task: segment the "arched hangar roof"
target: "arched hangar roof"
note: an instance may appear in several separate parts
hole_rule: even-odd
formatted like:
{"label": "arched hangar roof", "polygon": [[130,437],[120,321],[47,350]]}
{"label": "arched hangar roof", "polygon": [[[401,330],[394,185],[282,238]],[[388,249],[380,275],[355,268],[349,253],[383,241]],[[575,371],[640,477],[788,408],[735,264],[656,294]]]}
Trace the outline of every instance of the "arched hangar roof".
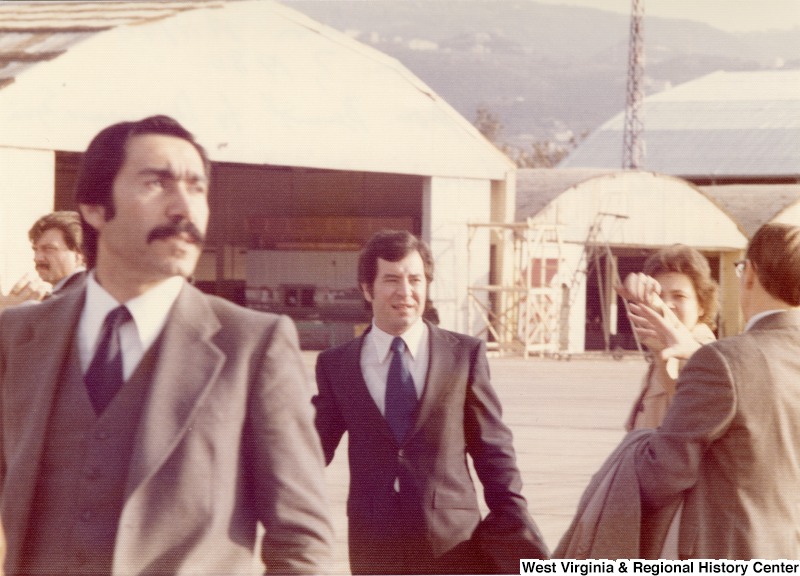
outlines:
{"label": "arched hangar roof", "polygon": [[172,115],[196,134],[214,161],[485,179],[505,179],[515,166],[437,94],[395,60],[272,0],[243,0],[239,1],[0,3],[0,73],[0,146],[82,152],[93,135],[108,124],[159,113]]}
{"label": "arched hangar roof", "polygon": [[704,193],[711,198],[729,214],[740,226],[749,238],[764,224],[770,222],[781,222],[800,226],[800,184],[769,184],[757,185],[734,185],[700,186]]}
{"label": "arched hangar roof", "polygon": [[569,243],[586,243],[593,225],[600,224],[601,228],[594,241],[621,247],[659,247],[681,242],[699,249],[727,251],[746,247],[747,237],[736,221],[697,187],[679,178],[648,172],[569,169],[524,169],[518,171],[516,189],[516,220],[561,225],[561,238]]}
{"label": "arched hangar roof", "polygon": [[[800,171],[800,69],[739,72],[716,72],[645,98],[641,113],[644,120],[644,129],[641,136],[644,140],[646,153],[641,167],[648,170],[696,180],[718,180],[780,178],[797,178]],[[622,166],[623,138],[625,115],[623,110],[597,129],[559,164],[561,168],[606,168],[617,169]]]}

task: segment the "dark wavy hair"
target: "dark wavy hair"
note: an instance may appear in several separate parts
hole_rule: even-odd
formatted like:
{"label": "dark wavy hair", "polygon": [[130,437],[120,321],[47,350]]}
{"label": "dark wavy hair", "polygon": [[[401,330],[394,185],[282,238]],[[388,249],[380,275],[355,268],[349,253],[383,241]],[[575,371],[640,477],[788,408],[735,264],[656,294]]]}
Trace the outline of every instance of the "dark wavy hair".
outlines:
{"label": "dark wavy hair", "polygon": [[716,320],[719,308],[718,291],[718,285],[711,276],[711,271],[708,261],[700,252],[693,248],[682,244],[675,244],[657,251],[649,256],[645,262],[643,272],[651,277],[670,272],[683,274],[690,279],[697,295],[699,306],[704,310],[698,321],[706,324],[712,329],[716,328]]}
{"label": "dark wavy hair", "polygon": [[762,226],[751,239],[745,256],[752,264],[762,287],[772,296],[792,306],[800,306],[800,227],[788,224],[774,223],[769,223]]}
{"label": "dark wavy hair", "polygon": [[432,283],[434,266],[431,250],[426,243],[407,231],[393,230],[383,230],[374,234],[362,249],[358,263],[358,280],[359,286],[363,284],[373,287],[377,275],[378,259],[380,258],[389,262],[397,262],[415,251],[419,252],[423,262],[425,276],[428,284]]}
{"label": "dark wavy hair", "polygon": [[[134,137],[151,134],[171,136],[183,139],[192,144],[201,156],[207,177],[210,173],[210,161],[204,148],[194,140],[194,136],[174,119],[164,115],[156,115],[141,120],[117,123],[104,129],[94,137],[83,156],[75,190],[75,197],[78,204],[99,205],[105,207],[105,220],[111,220],[115,214],[112,190],[114,181],[124,162],[127,143]],[[96,261],[98,232],[81,216],[84,253],[88,268],[95,267]]]}

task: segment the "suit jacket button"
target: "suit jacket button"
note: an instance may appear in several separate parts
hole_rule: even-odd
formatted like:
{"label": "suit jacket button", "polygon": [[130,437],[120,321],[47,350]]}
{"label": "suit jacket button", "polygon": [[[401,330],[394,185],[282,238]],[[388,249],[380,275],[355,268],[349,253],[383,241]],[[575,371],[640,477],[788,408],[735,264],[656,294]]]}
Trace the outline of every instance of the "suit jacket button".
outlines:
{"label": "suit jacket button", "polygon": [[404,449],[400,448],[398,452],[398,458],[401,459],[405,457],[405,453]]}

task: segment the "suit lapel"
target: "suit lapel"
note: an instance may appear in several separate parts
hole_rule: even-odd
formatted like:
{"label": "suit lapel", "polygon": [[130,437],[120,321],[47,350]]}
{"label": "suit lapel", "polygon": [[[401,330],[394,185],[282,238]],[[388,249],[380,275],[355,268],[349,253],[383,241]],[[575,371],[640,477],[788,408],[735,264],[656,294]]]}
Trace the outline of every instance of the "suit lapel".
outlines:
{"label": "suit lapel", "polygon": [[455,370],[453,348],[456,344],[455,339],[447,332],[427,322],[429,329],[429,340],[430,344],[429,363],[426,380],[415,421],[408,435],[410,437],[421,429],[433,410],[439,403],[441,397],[447,389],[448,376]]}
{"label": "suit lapel", "polygon": [[179,295],[171,311],[163,332],[155,344],[160,347],[151,379],[149,392],[143,407],[130,467],[127,490],[128,496],[162,465],[189,427],[198,404],[217,377],[225,359],[224,353],[210,340],[221,327],[218,319],[201,292],[187,284]]}
{"label": "suit lapel", "polygon": [[[420,430],[447,390],[448,375],[453,373],[455,367],[453,349],[457,342],[448,332],[428,323],[430,353],[426,381],[413,426],[409,432],[407,439]],[[396,442],[395,437],[385,418],[369,392],[360,367],[361,350],[367,333],[360,338],[352,341],[342,350],[336,372],[343,383],[347,401],[358,417],[371,421],[365,424],[371,428],[379,431],[390,440]]]}
{"label": "suit lapel", "polygon": [[44,312],[38,320],[27,327],[30,332],[30,338],[15,351],[15,357],[7,363],[4,385],[6,389],[4,396],[6,404],[3,408],[4,414],[25,415],[19,438],[14,451],[5,455],[8,460],[7,471],[11,473],[6,479],[2,517],[8,539],[9,556],[20,552],[34,491],[51,409],[65,363],[68,359],[85,295],[84,290],[75,290],[65,295],[57,301],[42,303],[38,311]]}

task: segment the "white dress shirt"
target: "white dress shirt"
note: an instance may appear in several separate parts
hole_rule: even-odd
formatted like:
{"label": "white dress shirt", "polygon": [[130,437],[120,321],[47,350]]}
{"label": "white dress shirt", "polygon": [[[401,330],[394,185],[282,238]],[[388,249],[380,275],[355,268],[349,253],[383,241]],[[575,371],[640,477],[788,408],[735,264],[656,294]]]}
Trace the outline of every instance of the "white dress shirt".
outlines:
{"label": "white dress shirt", "polygon": [[[139,296],[130,300],[125,303],[133,319],[120,327],[120,338],[123,360],[123,377],[125,381],[129,379],[147,351],[162,331],[167,319],[169,312],[185,282],[184,277],[174,276]],[[96,280],[92,270],[87,277],[86,301],[80,317],[78,329],[78,342],[82,373],[86,373],[94,355],[105,318],[109,312],[121,305]]]}
{"label": "white dress shirt", "polygon": [[[385,403],[387,379],[392,356],[391,349],[391,343],[394,337],[378,328],[373,322],[372,328],[366,336],[361,352],[360,365],[369,392],[382,414],[385,415]],[[422,395],[428,370],[429,350],[429,330],[427,325],[420,319],[401,335],[406,345],[403,359],[413,379],[418,400]]]}

